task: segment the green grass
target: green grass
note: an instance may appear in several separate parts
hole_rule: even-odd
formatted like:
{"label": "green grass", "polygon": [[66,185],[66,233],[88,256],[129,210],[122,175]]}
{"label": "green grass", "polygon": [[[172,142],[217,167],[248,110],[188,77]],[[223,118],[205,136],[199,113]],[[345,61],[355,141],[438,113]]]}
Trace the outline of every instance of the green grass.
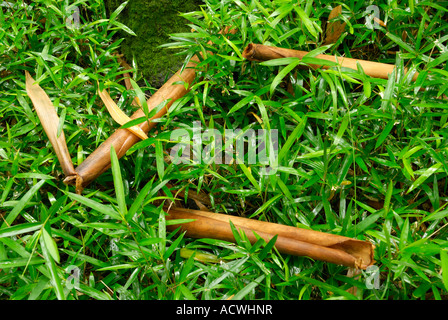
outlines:
{"label": "green grass", "polygon": [[[25,91],[25,70],[29,71],[51,98],[61,119],[73,163],[77,166],[118,128],[97,96],[97,81],[110,89],[111,96],[129,116],[134,110],[130,103],[137,92],[153,93],[151,86],[127,92],[120,78],[123,72],[114,55],[120,53],[118,30],[132,32],[121,24],[107,18],[102,0],[77,1],[81,16],[80,29],[68,29],[66,9],[61,1],[18,1],[14,7],[3,6],[0,11],[0,299],[8,299],[261,299],[283,300],[336,299],[446,299],[448,290],[447,225],[448,166],[447,162],[448,18],[447,2],[377,2],[381,18],[388,26],[370,30],[365,26],[365,9],[370,2],[341,2],[347,27],[338,41],[326,49],[325,53],[396,64],[396,80],[372,79],[359,70],[306,70],[282,63],[260,63],[243,61],[239,53],[251,42],[310,51],[320,48],[328,14],[338,3],[325,1],[207,0],[201,10],[180,15],[195,33],[172,34],[172,42],[165,44],[167,56],[176,47],[186,60],[199,51],[205,54],[192,90],[163,117],[148,141],[139,142],[118,162],[112,149],[112,167],[77,196],[73,187],[64,185],[61,167]],[[180,197],[184,207],[197,208],[188,195],[202,192],[210,200],[209,210],[327,232],[373,242],[380,287],[371,288],[372,273],[363,272],[359,278],[348,278],[346,267],[278,253],[271,244],[259,241],[251,246],[235,229],[236,244],[210,239],[193,239],[167,231],[163,206],[183,191],[186,197]],[[176,143],[168,139],[175,128],[191,128],[197,120],[207,129],[277,129],[279,133],[279,169],[276,175],[262,176],[263,164],[171,164],[165,156]],[[224,37],[217,33],[226,25],[239,29],[237,34]],[[70,271],[76,268],[81,272],[77,285]],[[416,82],[410,81],[414,71],[421,72]],[[137,73],[134,80],[145,84]],[[347,289],[358,287],[354,294]]]}

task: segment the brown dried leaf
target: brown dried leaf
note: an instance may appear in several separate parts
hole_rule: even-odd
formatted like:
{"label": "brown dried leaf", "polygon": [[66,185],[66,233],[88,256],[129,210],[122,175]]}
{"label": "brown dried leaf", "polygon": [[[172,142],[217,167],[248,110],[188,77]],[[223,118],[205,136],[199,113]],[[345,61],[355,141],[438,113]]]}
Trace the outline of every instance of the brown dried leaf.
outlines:
{"label": "brown dried leaf", "polygon": [[[121,125],[125,124],[131,120],[116,104],[107,92],[106,89],[102,91],[98,91],[98,93],[110,114],[115,121]],[[136,125],[127,129],[136,135],[143,140],[149,138],[142,129]]]}
{"label": "brown dried leaf", "polygon": [[346,23],[338,20],[334,21],[330,21],[333,19],[337,18],[342,12],[342,6],[340,5],[336,7],[330,12],[330,13],[327,24],[326,32],[326,36],[325,40],[323,44],[326,45],[333,43],[335,43],[340,37],[344,31],[345,29]]}
{"label": "brown dried leaf", "polygon": [[26,78],[26,90],[35,108],[36,112],[49,139],[57,155],[59,161],[64,173],[68,177],[74,177],[77,175],[74,168],[67,146],[63,130],[59,136],[57,135],[59,119],[54,106],[46,93],[35,81],[27,71],[25,72]]}

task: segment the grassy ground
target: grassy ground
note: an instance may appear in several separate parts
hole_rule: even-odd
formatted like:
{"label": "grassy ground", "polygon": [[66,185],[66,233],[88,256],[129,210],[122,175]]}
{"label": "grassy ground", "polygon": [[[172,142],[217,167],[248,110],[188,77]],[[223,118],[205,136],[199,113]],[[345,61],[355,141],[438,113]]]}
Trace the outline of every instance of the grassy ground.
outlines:
{"label": "grassy ground", "polygon": [[[326,1],[227,1],[207,0],[201,11],[182,15],[194,32],[174,35],[165,50],[180,49],[187,60],[194,53],[212,51],[200,68],[201,81],[166,115],[147,141],[139,142],[118,162],[85,189],[81,197],[74,194],[74,188],[63,184],[61,167],[26,94],[24,71],[29,71],[49,95],[57,109],[73,162],[77,166],[118,128],[96,94],[97,81],[108,85],[112,97],[127,114],[131,114],[134,91],[127,91],[120,79],[121,69],[114,55],[120,53],[121,40],[115,40],[118,32],[133,32],[115,19],[124,6],[107,17],[102,0],[78,1],[80,26],[65,20],[75,12],[56,1],[21,1],[0,9],[0,219],[0,299],[287,299],[446,299],[448,284],[447,227],[447,120],[448,58],[447,39],[448,17],[447,2],[381,1],[376,3],[380,19],[387,24],[368,29],[365,10],[371,3],[351,1],[342,5],[342,19],[347,25],[337,42],[325,48],[327,53],[397,64],[396,77],[386,80],[369,78],[360,70],[323,70],[293,69],[291,65],[262,65],[241,59],[239,53],[250,41],[311,51],[322,47],[327,17],[338,3]],[[241,242],[237,244],[208,239],[191,239],[166,232],[163,205],[182,191],[186,196],[181,199],[184,207],[197,208],[188,196],[200,192],[207,196],[209,210],[328,232],[370,241],[375,245],[375,270],[362,272],[359,278],[350,278],[346,267],[278,253],[275,249],[264,250],[262,242],[254,246]],[[169,141],[171,130],[190,127],[199,120],[204,128],[277,129],[279,133],[278,174],[262,176],[263,164],[171,164],[165,156],[176,142]],[[217,34],[225,25],[239,29],[226,40]],[[410,79],[417,70],[420,74],[415,82]]]}

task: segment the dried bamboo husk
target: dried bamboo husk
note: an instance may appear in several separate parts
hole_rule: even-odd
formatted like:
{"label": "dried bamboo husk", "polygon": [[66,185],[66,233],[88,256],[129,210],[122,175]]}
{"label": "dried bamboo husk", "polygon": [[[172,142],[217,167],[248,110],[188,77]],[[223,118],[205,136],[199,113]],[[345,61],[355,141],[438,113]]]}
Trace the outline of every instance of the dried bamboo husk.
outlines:
{"label": "dried bamboo husk", "polygon": [[[76,168],[76,172],[81,180],[81,186],[85,187],[103,173],[110,168],[111,161],[110,156],[110,149],[112,145],[116,151],[118,158],[121,158],[140,138],[134,134],[125,129],[118,129],[104,142]],[[184,96],[188,91],[188,87],[194,80],[196,71],[194,68],[199,60],[195,55],[183,70],[177,72],[157,91],[147,100],[147,103],[149,111],[164,103],[166,104],[148,121],[147,120],[138,125],[145,134],[157,124],[151,120],[160,118],[166,114],[170,106],[178,99]],[[134,119],[146,116],[144,110],[139,109],[129,118]],[[63,182],[73,184],[74,181],[72,177],[67,177]],[[77,193],[83,190],[77,189]]]}
{"label": "dried bamboo husk", "polygon": [[26,78],[26,91],[32,102],[46,134],[55,151],[65,176],[70,178],[76,180],[77,174],[74,168],[67,146],[65,136],[63,130],[61,130],[60,135],[57,134],[58,129],[59,119],[54,106],[46,92],[37,84],[30,74],[26,70],[25,74]]}
{"label": "dried bamboo husk", "polygon": [[240,232],[244,232],[250,242],[254,243],[257,239],[254,232],[266,241],[268,241],[277,235],[275,246],[279,252],[292,255],[301,256],[306,256],[318,260],[361,269],[365,269],[374,263],[373,256],[374,250],[374,246],[369,242],[331,234],[289,226],[256,220],[209,212],[179,208],[170,208],[166,217],[167,220],[187,219],[194,219],[194,221],[180,224],[168,225],[167,229],[172,231],[179,227],[186,232],[186,235],[193,238],[210,238],[223,240],[231,242],[235,241],[229,221],[231,221]]}
{"label": "dried bamboo husk", "polygon": [[[110,96],[107,91],[103,89],[102,91],[98,90],[98,94],[102,100],[112,118],[121,125],[124,125],[131,120],[116,104]],[[141,128],[135,125],[128,128],[127,129],[143,140],[148,138],[146,134],[141,130]]]}
{"label": "dried bamboo husk", "polygon": [[[391,74],[396,66],[395,65],[357,59],[322,54],[318,54],[315,58],[321,59],[337,63],[342,67],[358,70],[357,63],[361,65],[366,75],[376,78],[388,79],[390,74]],[[310,52],[276,47],[250,43],[245,49],[242,55],[247,59],[253,61],[264,61],[281,58],[296,57],[301,59]],[[326,69],[330,68],[329,66],[312,64],[309,66],[315,69],[321,68]],[[413,76],[412,80],[415,81],[418,76],[417,71]],[[406,68],[404,72],[408,72]]]}
{"label": "dried bamboo husk", "polygon": [[[103,173],[109,169],[111,164],[110,153],[111,145],[116,151],[117,157],[121,158],[140,138],[134,134],[125,129],[118,129],[85,160],[81,165],[76,168],[77,178],[76,176],[77,193],[82,192],[82,188],[86,187],[90,183]],[[147,101],[149,111],[164,103],[166,104],[148,121],[143,122],[139,126],[145,134],[157,124],[151,120],[158,119],[165,115],[172,104],[177,100],[181,98],[189,91],[189,87],[195,79],[196,73],[195,67],[200,60],[195,54],[190,60],[186,67],[181,69],[177,72],[157,91]],[[144,110],[139,109],[129,118],[136,119],[145,116]],[[227,27],[219,33],[224,35],[230,33],[235,34],[237,30]],[[75,180],[74,177],[68,177],[63,181],[68,184],[73,184]]]}

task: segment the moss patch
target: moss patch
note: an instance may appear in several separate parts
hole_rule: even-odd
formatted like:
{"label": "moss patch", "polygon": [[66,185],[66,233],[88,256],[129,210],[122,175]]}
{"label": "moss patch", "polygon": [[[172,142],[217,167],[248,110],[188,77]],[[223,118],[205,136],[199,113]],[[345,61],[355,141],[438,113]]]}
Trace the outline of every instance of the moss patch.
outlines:
{"label": "moss patch", "polygon": [[[118,20],[123,23],[135,32],[137,36],[132,36],[126,33],[122,32],[118,35],[126,39],[122,44],[121,50],[128,62],[131,63],[133,57],[137,63],[139,71],[152,87],[159,87],[164,83],[166,78],[170,76],[179,69],[183,61],[184,57],[174,55],[175,51],[170,49],[157,48],[161,45],[170,42],[169,34],[188,31],[190,29],[186,26],[187,20],[180,17],[178,13],[194,11],[198,9],[199,5],[203,3],[202,0],[130,0],[123,11],[120,14]],[[124,1],[120,0],[106,0],[105,4],[109,15]]]}

